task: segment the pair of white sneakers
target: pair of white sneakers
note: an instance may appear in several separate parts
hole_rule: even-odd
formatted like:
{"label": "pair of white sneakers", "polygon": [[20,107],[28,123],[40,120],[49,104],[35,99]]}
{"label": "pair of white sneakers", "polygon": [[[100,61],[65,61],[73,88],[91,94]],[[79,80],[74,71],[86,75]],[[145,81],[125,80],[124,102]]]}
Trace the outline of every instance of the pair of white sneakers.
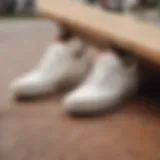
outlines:
{"label": "pair of white sneakers", "polygon": [[[36,67],[32,71],[21,77],[13,81],[11,85],[12,91],[15,96],[32,96],[30,97],[42,95],[51,92],[56,92],[64,83],[69,84],[77,83],[82,82],[76,89],[72,91],[65,97],[63,101],[64,107],[68,112],[73,113],[92,113],[105,110],[110,108],[114,106],[122,100],[135,89],[137,82],[137,71],[136,64],[132,63],[128,65],[124,64],[119,56],[111,51],[107,51],[98,56],[93,66],[89,72],[89,70],[92,58],[87,54],[83,53],[85,47],[83,42],[77,38],[73,38],[73,39],[67,42],[58,42],[51,46],[49,48]],[[88,71],[90,74],[88,75]]]}

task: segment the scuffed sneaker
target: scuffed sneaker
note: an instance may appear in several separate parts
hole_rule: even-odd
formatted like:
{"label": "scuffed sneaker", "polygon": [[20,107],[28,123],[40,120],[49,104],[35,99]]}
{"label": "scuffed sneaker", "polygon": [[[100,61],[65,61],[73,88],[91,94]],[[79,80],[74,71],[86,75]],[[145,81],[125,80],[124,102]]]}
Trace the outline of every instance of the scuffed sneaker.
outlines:
{"label": "scuffed sneaker", "polygon": [[58,88],[60,88],[62,83],[75,83],[82,80],[86,74],[87,71],[89,66],[89,59],[85,54],[81,53],[83,50],[84,45],[82,41],[80,39],[74,38],[67,42],[62,42],[60,41],[50,46],[40,60],[40,61],[34,69],[23,76],[19,78],[18,78],[11,83],[11,87],[12,91],[15,96],[29,97],[42,95],[51,92],[56,92]]}
{"label": "scuffed sneaker", "polygon": [[137,67],[136,63],[124,64],[120,58],[120,57],[111,51],[106,51],[106,53],[104,53],[99,57],[98,57],[94,67],[91,73],[87,78],[85,82],[76,89],[67,95],[64,100],[64,107],[66,111],[70,113],[83,114],[87,114],[100,112],[108,109],[111,108],[123,100],[129,95],[134,92],[135,89],[137,85]]}

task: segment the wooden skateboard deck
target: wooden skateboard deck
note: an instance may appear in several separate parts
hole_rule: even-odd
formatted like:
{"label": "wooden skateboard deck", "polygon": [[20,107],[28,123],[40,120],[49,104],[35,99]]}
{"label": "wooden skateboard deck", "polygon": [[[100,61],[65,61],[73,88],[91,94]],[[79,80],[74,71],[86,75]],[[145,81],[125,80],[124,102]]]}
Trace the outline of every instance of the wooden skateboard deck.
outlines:
{"label": "wooden skateboard deck", "polygon": [[128,16],[120,15],[113,13],[107,12],[95,7],[82,4],[74,3],[68,0],[37,0],[37,8],[39,13],[47,17],[52,19],[65,26],[72,31],[76,33],[80,33],[93,40],[97,40],[101,43],[114,45],[116,47],[127,50],[132,52],[139,57],[157,64],[160,64],[160,28],[149,23],[142,22],[137,19],[129,18]]}

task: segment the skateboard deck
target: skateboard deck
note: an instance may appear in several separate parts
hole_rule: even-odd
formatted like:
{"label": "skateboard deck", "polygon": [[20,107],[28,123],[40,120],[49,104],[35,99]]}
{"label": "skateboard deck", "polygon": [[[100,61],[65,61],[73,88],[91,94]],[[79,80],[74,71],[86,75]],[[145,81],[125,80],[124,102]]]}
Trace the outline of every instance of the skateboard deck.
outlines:
{"label": "skateboard deck", "polygon": [[136,56],[154,63],[160,64],[160,28],[150,23],[143,22],[137,19],[131,18],[128,16],[118,14],[104,11],[102,9],[84,4],[75,3],[71,1],[67,0],[37,0],[37,8],[39,13],[44,16],[50,18],[60,24],[66,27],[72,31],[76,33],[80,33],[86,37],[99,42],[99,43],[103,43],[107,45],[110,44],[120,48],[131,52],[135,54]]}

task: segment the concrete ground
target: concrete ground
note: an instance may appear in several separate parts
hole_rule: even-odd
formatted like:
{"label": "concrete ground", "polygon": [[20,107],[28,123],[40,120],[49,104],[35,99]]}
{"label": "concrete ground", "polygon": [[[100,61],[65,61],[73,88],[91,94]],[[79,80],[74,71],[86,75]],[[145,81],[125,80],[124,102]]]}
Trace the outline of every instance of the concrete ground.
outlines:
{"label": "concrete ground", "polygon": [[13,78],[14,78],[22,74],[32,68],[41,56],[46,47],[50,44],[53,38],[55,29],[54,28],[56,27],[47,21],[37,20],[36,21],[32,20],[1,20],[0,23],[0,49],[1,55],[0,53],[1,65],[1,79],[0,83],[3,91],[3,95],[0,97],[1,107],[5,106],[5,107],[9,105],[8,97],[9,98],[10,97],[9,84]]}
{"label": "concrete ground", "polygon": [[63,95],[46,97],[34,101],[16,102],[12,97],[12,95],[9,89],[9,85],[12,79],[31,69],[41,56],[44,50],[52,40],[55,33],[55,26],[50,23],[50,22],[42,20],[28,20],[10,21],[4,20],[0,22],[0,73],[1,77],[0,84],[0,106],[1,110],[0,115],[0,160],[83,160],[160,160],[160,105],[159,100],[150,98],[152,96],[136,97],[122,104],[118,109],[111,113],[107,113],[102,116],[94,117],[71,117],[65,114],[61,102]]}

